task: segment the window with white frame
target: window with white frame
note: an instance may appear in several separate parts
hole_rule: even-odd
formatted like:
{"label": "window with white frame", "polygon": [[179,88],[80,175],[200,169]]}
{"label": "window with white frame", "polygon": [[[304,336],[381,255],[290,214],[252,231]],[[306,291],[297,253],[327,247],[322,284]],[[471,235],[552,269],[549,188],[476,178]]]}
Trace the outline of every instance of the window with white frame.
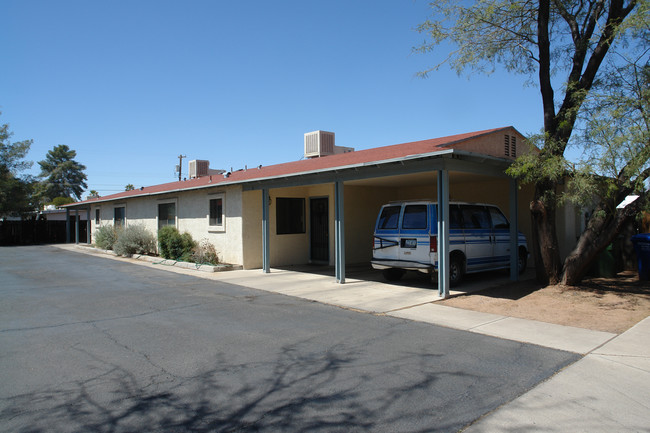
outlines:
{"label": "window with white frame", "polygon": [[208,230],[223,231],[225,228],[225,194],[216,194],[208,196]]}
{"label": "window with white frame", "polygon": [[99,225],[100,223],[100,208],[96,208],[95,211],[95,224]]}

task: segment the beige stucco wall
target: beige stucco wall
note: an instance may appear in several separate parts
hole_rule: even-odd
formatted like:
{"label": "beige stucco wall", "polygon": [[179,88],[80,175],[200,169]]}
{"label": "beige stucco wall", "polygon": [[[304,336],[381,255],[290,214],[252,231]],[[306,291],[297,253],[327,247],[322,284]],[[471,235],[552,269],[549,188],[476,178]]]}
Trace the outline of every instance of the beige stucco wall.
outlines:
{"label": "beige stucco wall", "polygon": [[[100,209],[100,225],[113,225],[114,207],[126,206],[126,225],[141,224],[153,233],[157,233],[158,223],[157,219],[158,211],[158,204],[176,202],[176,226],[180,232],[189,232],[195,241],[199,242],[206,239],[214,245],[221,259],[228,263],[239,264],[243,263],[242,228],[242,190],[240,186],[233,186],[224,188],[213,188],[128,199],[127,201],[106,202],[93,205],[91,209],[91,229],[93,233],[97,228],[95,221],[95,210]],[[225,229],[215,229],[208,224],[209,208],[209,200],[218,194],[224,194]]]}
{"label": "beige stucco wall", "polygon": [[344,191],[345,242],[346,264],[369,263],[372,258],[372,246],[375,222],[381,206],[389,201],[398,199],[398,188],[381,188],[361,186],[345,186]]}
{"label": "beige stucco wall", "polygon": [[242,206],[244,210],[242,222],[242,237],[243,259],[242,264],[245,269],[256,269],[262,267],[262,191],[244,191],[242,194]]}
{"label": "beige stucco wall", "polygon": [[501,131],[477,137],[455,145],[453,148],[476,153],[514,160],[516,158],[510,152],[509,156],[505,154],[505,135],[512,137],[516,137],[516,156],[530,153],[531,147],[526,141],[525,137],[518,133],[514,128],[510,127]]}

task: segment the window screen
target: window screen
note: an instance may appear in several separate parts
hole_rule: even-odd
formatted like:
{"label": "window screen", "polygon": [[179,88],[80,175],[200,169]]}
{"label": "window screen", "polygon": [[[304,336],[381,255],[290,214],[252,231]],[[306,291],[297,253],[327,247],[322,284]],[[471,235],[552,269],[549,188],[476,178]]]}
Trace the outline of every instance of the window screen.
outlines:
{"label": "window screen", "polygon": [[209,204],[209,226],[223,226],[223,198],[217,198],[215,199],[210,199]]}
{"label": "window screen", "polygon": [[277,234],[294,234],[305,233],[305,198],[276,198],[276,222]]}
{"label": "window screen", "polygon": [[125,207],[117,207],[115,208],[114,209],[114,226],[119,227],[123,227],[125,223]]}
{"label": "window screen", "polygon": [[176,207],[175,203],[162,203],[158,205],[158,228],[160,228],[168,225],[175,226],[176,211]]}

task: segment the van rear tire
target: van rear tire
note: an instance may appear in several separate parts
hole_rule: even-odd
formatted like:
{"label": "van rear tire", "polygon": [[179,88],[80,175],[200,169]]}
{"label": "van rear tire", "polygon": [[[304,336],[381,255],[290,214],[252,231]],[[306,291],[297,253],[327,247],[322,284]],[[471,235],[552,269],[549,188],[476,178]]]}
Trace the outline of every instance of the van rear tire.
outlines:
{"label": "van rear tire", "polygon": [[449,267],[450,271],[449,273],[450,277],[450,286],[454,287],[459,285],[463,278],[464,274],[464,265],[463,261],[461,257],[457,255],[450,257],[450,263]]}
{"label": "van rear tire", "polygon": [[406,271],[404,269],[394,268],[388,268],[390,269],[385,269],[383,270],[383,274],[384,278],[388,281],[398,281],[402,278]]}

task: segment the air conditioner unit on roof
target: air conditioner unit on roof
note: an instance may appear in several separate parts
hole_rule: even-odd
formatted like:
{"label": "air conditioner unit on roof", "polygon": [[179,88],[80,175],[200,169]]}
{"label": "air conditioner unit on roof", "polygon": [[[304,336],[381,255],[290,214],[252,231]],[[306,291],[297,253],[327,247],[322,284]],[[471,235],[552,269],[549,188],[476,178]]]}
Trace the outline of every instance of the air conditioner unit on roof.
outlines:
{"label": "air conditioner unit on roof", "polygon": [[208,175],[209,169],[209,160],[190,160],[189,163],[189,178],[191,179]]}
{"label": "air conditioner unit on roof", "polygon": [[318,130],[304,134],[304,154],[305,158],[311,158],[332,155],[335,153],[335,134],[332,132]]}

